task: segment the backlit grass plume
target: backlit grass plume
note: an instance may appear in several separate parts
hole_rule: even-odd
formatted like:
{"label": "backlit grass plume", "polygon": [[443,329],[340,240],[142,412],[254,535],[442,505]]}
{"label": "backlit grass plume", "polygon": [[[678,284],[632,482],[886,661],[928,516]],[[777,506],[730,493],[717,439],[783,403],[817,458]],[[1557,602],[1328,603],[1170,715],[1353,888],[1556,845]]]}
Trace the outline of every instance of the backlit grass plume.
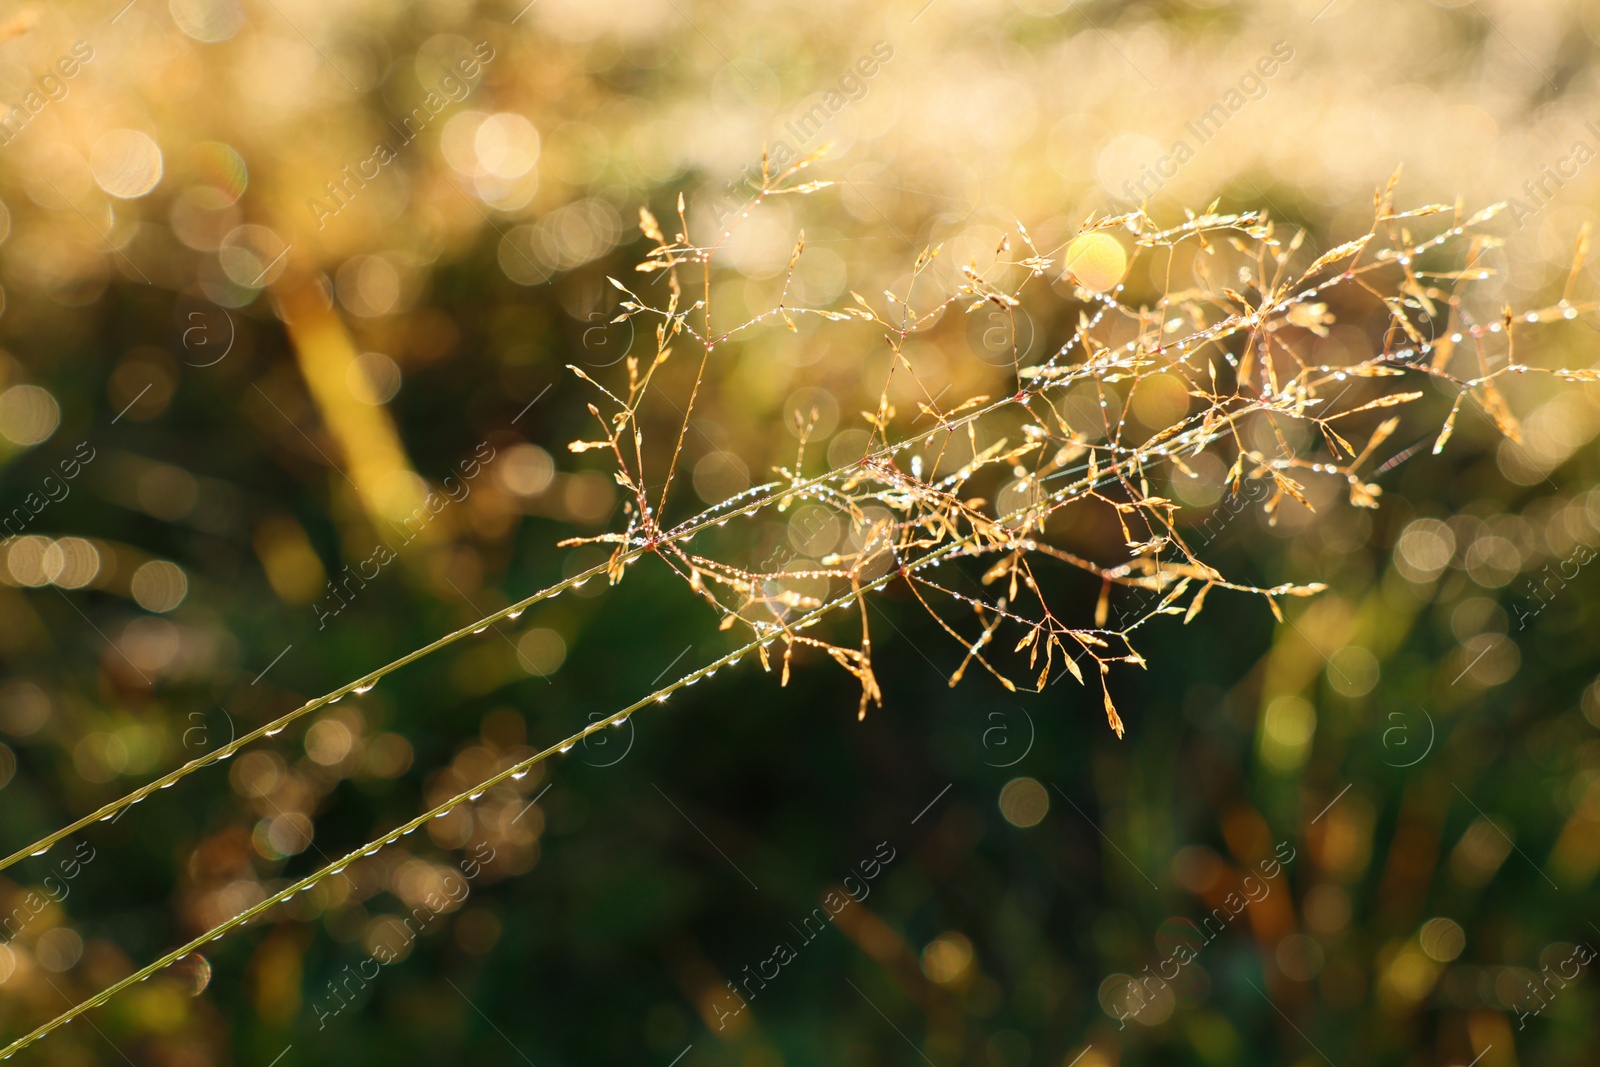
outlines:
{"label": "backlit grass plume", "polygon": [[[593,387],[595,432],[571,448],[606,455],[628,500],[618,529],[573,541],[610,545],[609,559],[405,655],[137,789],[1,860],[4,868],[132,805],[418,660],[593,578],[622,582],[632,567],[653,559],[670,568],[726,632],[727,649],[706,664],[451,796],[61,1013],[0,1050],[5,1057],[245,923],[279,917],[282,902],[604,730],[749,656],[785,682],[800,661],[828,658],[860,683],[859,715],[886,698],[876,678],[868,598],[901,583],[962,650],[951,685],[976,667],[1010,690],[1038,690],[1059,670],[1094,688],[1111,730],[1125,732],[1109,683],[1116,667],[1143,668],[1135,633],[1162,615],[1192,620],[1216,594],[1259,596],[1281,620],[1280,599],[1316,594],[1316,582],[1265,587],[1233,581],[1198,554],[1185,537],[1184,507],[1160,488],[1196,475],[1196,457],[1209,452],[1231,493],[1255,481],[1270,519],[1286,506],[1310,506],[1309,481],[1334,481],[1355,507],[1377,507],[1381,491],[1372,473],[1404,407],[1426,396],[1415,384],[1430,379],[1455,394],[1449,414],[1434,424],[1433,451],[1444,449],[1464,407],[1476,407],[1514,441],[1520,433],[1498,381],[1538,369],[1514,360],[1521,331],[1593,310],[1570,301],[1472,322],[1465,295],[1487,279],[1493,207],[1468,216],[1458,204],[1395,210],[1392,182],[1376,196],[1370,231],[1323,252],[1259,212],[1195,214],[1163,227],[1141,210],[1092,220],[1058,246],[1043,248],[1018,224],[986,264],[958,264],[947,274],[936,247],[917,255],[906,287],[820,309],[785,303],[805,239],[797,236],[779,301],[747,321],[723,322],[713,304],[713,277],[740,224],[771,198],[817,192],[829,183],[802,179],[816,155],[775,173],[763,166],[761,193],[713,237],[692,236],[681,197],[671,235],[649,211],[640,211],[640,231],[653,246],[638,267],[643,282],[612,281],[625,295],[621,316],[645,328],[655,350],[627,360],[616,381],[573,370]],[[892,357],[859,454],[829,470],[813,456],[813,419],[798,417],[798,449],[763,483],[695,513],[682,490],[696,402],[721,346],[756,343],[760,330],[801,330],[843,330],[853,351],[888,350]],[[1063,323],[1047,358],[1029,366],[1015,347],[1003,389],[949,400],[925,387],[909,337],[983,310],[1014,318],[1032,307],[1035,321]],[[753,518],[804,517],[795,549],[757,562]],[[1167,424],[1152,427],[1131,416],[1133,401],[1157,379],[1182,396]],[[677,394],[674,440],[656,441],[642,416],[664,390]],[[1353,361],[1322,341],[1336,323],[1364,331],[1374,354]],[[1120,284],[1122,277],[1167,277],[1177,255],[1197,253],[1193,287]],[[901,413],[890,400],[910,382],[917,410]],[[833,536],[813,553],[803,531],[827,528]],[[1585,369],[1545,371],[1576,382],[1600,379]]]}

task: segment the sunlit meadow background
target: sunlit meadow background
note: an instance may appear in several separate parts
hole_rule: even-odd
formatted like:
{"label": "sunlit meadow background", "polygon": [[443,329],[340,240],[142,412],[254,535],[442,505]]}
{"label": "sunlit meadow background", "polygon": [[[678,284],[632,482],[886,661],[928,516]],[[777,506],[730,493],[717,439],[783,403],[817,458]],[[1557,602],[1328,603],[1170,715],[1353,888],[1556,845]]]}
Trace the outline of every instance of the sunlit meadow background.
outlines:
{"label": "sunlit meadow background", "polygon": [[[1403,163],[1398,203],[1514,201],[1479,320],[1560,297],[1581,231],[1600,207],[1600,5],[1552,0],[722,2],[582,0],[309,3],[305,0],[78,0],[0,8],[0,178],[0,510],[16,519],[0,555],[0,852],[13,849],[285,710],[597,560],[556,541],[618,523],[618,487],[565,443],[591,431],[571,362],[604,381],[637,339],[604,276],[633,276],[641,204],[672,225],[681,192],[693,235],[714,235],[766,146],[831,151],[812,173],[835,186],[765,207],[737,230],[715,298],[728,326],[769,306],[800,228],[807,240],[789,301],[818,307],[904,285],[922,247],[943,244],[934,291],[1024,223],[1045,247],[1096,213],[1264,208],[1326,247],[1367,230],[1374,191]],[[442,821],[22,1053],[36,1063],[239,1064],[365,1062],[1048,1065],[1584,1064],[1600,1056],[1600,977],[1567,962],[1600,940],[1600,622],[1596,570],[1577,563],[1600,539],[1597,389],[1529,386],[1511,394],[1528,430],[1519,449],[1469,410],[1444,456],[1419,451],[1383,474],[1382,508],[1356,512],[1329,492],[1268,528],[1257,504],[1222,503],[1221,464],[1172,487],[1210,562],[1251,582],[1328,582],[1279,626],[1259,600],[1215,598],[1192,627],[1170,619],[1144,632],[1149,671],[1115,678],[1127,739],[1110,734],[1093,688],[1013,696],[985,676],[945,685],[961,654],[914,605],[890,595],[873,609],[886,704],[858,724],[854,683],[826,662],[804,661],[786,690],[748,663]],[[15,916],[0,948],[0,1038],[14,1037],[301,874],[723,650],[712,619],[650,562],[614,591],[597,582],[442,654],[0,877],[0,907]],[[793,460],[792,412],[819,412],[812,464],[857,457],[889,357],[864,336],[806,324],[720,347],[686,442],[687,486],[712,503]],[[1009,326],[952,312],[911,342],[924,381],[955,396],[1008,389]],[[1172,983],[1127,995],[1281,841],[1296,858]],[[481,845],[496,857],[365,989],[347,975]],[[894,852],[865,899],[812,942],[792,926],[884,843]],[[1020,348],[1053,351],[1075,322],[1065,285],[1025,306]],[[1529,361],[1591,366],[1600,335],[1580,323],[1546,335]],[[736,1017],[727,984],[764,967],[781,940],[800,950]],[[831,547],[776,520],[749,530],[753,556]],[[670,446],[685,377],[651,411],[658,447]],[[1326,345],[1364,359],[1382,339],[1337,327]],[[428,522],[403,524],[431,489],[455,499]],[[1585,265],[1570,292],[1592,299],[1598,278]]]}

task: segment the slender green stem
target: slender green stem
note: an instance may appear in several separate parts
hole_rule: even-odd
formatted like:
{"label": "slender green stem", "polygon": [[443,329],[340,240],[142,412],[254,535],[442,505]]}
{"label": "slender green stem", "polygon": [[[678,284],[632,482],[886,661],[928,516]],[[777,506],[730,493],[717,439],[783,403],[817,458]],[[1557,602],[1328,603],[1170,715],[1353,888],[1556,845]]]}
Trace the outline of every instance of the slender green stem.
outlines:
{"label": "slender green stem", "polygon": [[[1,1049],[0,1061],[115,996],[119,992],[146,979],[324,879],[343,871],[351,862],[374,853],[499,784],[522,775],[550,756],[566,752],[593,734],[620,723],[639,710],[665,701],[670,694],[702,679],[781,638],[785,632],[807,628],[835,610],[907,573],[928,567],[973,546],[968,539],[955,539],[845,594],[802,615],[786,628],[777,628],[658,689],[643,698],[453,796],[433,808],[273,894],[252,907],[136,971]],[[1051,493],[1049,498],[1061,502],[1094,486],[1086,479]],[[1000,524],[1034,511],[1037,503],[1018,508],[997,520]],[[448,641],[443,638],[406,659],[405,663]],[[576,576],[561,585],[562,589],[583,576]],[[508,609],[489,618],[497,618],[513,609]]]}
{"label": "slender green stem", "polygon": [[[952,558],[1018,548],[1014,530],[1010,540],[987,543],[976,532],[956,537],[781,626],[760,629],[752,641],[481,782],[268,897],[256,905],[122,979],[1,1049],[2,1060],[134,985],[344,869],[350,862],[372,854],[509,779],[519,778],[548,757],[565,752],[603,728],[620,724],[634,713],[778,640],[793,640],[792,634],[896,579]],[[387,675],[503,619],[515,617],[534,604],[658,550],[656,542],[632,544],[606,564],[583,571],[448,634],[179,767],[1,860],[0,870],[43,851],[94,822],[109,820],[159,789],[168,788],[196,770],[228,758],[248,744],[277,734],[293,721],[352,692],[365,692]],[[1048,360],[1015,394],[981,405],[958,418],[941,420],[937,429],[949,432],[973,423],[1003,407],[1116,367],[1140,344],[1134,341],[1076,365],[1059,368],[1057,362],[1072,350],[1076,338]],[[678,541],[737,516],[754,514],[776,502],[856,472],[861,462],[811,477],[757,488],[749,499],[730,507],[716,506],[666,531],[661,540]],[[1322,282],[1276,306],[1242,315],[1233,314],[1192,334],[1174,347],[1181,361],[1238,332],[1255,332],[1296,303],[1379,266],[1371,263]],[[1202,447],[1224,436],[1219,427],[1197,427],[1162,442],[1157,454],[1174,454],[1190,447]],[[1070,483],[1044,497],[1055,507],[1119,477],[1114,470]],[[887,459],[935,432],[931,430],[875,450],[862,461]],[[1024,515],[1032,523],[1041,501],[1035,501],[996,519],[997,526]],[[1273,411],[1273,405],[1257,399],[1250,408]],[[1131,457],[1141,459],[1144,448],[1134,448]],[[1302,374],[1335,368],[1302,368]],[[1282,590],[1253,590],[1272,595]]]}
{"label": "slender green stem", "polygon": [[[519,615],[530,606],[606,572],[612,564],[595,566],[471,623],[305,704],[217,749],[196,758],[0,859],[0,871],[26,858],[43,854],[60,841],[97,822],[109,820],[159,790],[169,788],[185,777],[209,765],[226,760],[250,743],[279,733],[292,722],[353,692],[364,692],[386,676],[500,620]],[[1005,406],[1117,365],[1117,349],[1059,371],[1054,365],[1078,343],[1074,337],[1044,364],[1038,377],[1019,384],[1018,394],[993,401],[954,419],[943,420],[940,428],[953,432]],[[814,477],[781,485],[725,512],[712,508],[666,532],[666,537],[677,541],[736,516],[754,513],[782,499],[852,472],[859,464],[850,464]],[[1235,333],[1245,325],[1236,315],[1191,336],[1191,351]],[[887,443],[866,458],[887,459],[927,435],[920,433],[895,443]],[[640,544],[625,551],[615,563],[626,566],[655,549]],[[1195,229],[1210,217],[1193,220],[1172,232]],[[1318,285],[1318,292],[1342,280],[1337,276]],[[1129,342],[1123,349],[1135,347],[1138,342]]]}
{"label": "slender green stem", "polygon": [[[110,821],[120,812],[205,767],[227,759],[247,745],[262,738],[275,736],[292,722],[351,693],[365,691],[387,675],[506,618],[521,614],[526,608],[605,573],[611,564],[598,565],[543,589],[496,612],[487,615],[313,700],[217,749],[196,758],[0,859],[1,871],[29,857],[39,855],[78,831],[101,821]],[[781,486],[729,510],[712,514],[715,508],[671,530],[668,536],[677,541],[740,515],[753,513],[797,492],[802,492],[855,470],[856,463],[814,477]],[[945,424],[951,431],[1015,401],[1009,397],[975,410]],[[923,434],[878,449],[870,458],[884,459],[911,445]],[[618,563],[632,563],[654,549],[638,545],[623,553]],[[1063,385],[1063,379],[1041,379],[1024,392],[1040,392]],[[1079,365],[1085,373],[1091,373],[1094,363]]]}

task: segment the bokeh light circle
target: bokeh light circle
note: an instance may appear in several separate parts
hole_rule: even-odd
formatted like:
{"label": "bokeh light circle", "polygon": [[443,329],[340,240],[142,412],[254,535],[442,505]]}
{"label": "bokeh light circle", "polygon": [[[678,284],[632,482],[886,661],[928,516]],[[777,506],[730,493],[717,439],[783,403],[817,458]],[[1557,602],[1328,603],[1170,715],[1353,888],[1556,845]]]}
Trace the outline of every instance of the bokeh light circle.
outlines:
{"label": "bokeh light circle", "polygon": [[0,435],[18,445],[35,445],[48,439],[60,424],[60,409],[55,399],[45,388],[24,384],[15,386],[0,394]]}
{"label": "bokeh light circle", "polygon": [[999,804],[1002,814],[1009,823],[1020,828],[1030,828],[1042,821],[1049,810],[1049,794],[1038,781],[1029,777],[1019,777],[1008,782],[1002,789],[999,800]]}
{"label": "bokeh light circle", "polygon": [[187,592],[187,580],[183,571],[176,564],[166,561],[157,560],[144,563],[133,574],[131,581],[131,592],[136,602],[146,610],[159,613],[171,611],[183,601]]}
{"label": "bokeh light circle", "polygon": [[363,403],[374,406],[382,405],[393,399],[400,389],[403,375],[397,364],[387,355],[377,352],[365,352],[352,361],[347,368],[346,383],[352,395]]}
{"label": "bokeh light circle", "polygon": [[122,199],[136,199],[150,193],[161,180],[163,173],[163,156],[159,146],[149,135],[136,130],[118,129],[107,132],[95,142],[90,155],[90,166],[96,182],[108,195]]}
{"label": "bokeh light circle", "polygon": [[169,9],[178,28],[186,35],[203,43],[216,43],[230,39],[243,27],[245,20],[234,0],[169,0]]}
{"label": "bokeh light circle", "polygon": [[1064,265],[1066,279],[1087,289],[1103,292],[1112,289],[1122,278],[1127,268],[1127,255],[1121,244],[1114,237],[1104,233],[1088,233],[1075,238],[1067,248]]}
{"label": "bokeh light circle", "polygon": [[1460,956],[1466,945],[1466,937],[1462,927],[1453,920],[1446,917],[1435,917],[1424,924],[1419,933],[1419,942],[1422,949],[1430,958],[1442,963],[1448,963]]}
{"label": "bokeh light circle", "polygon": [[239,286],[249,289],[259,289],[271,284],[284,270],[289,247],[275,231],[264,226],[247,224],[236,228],[223,239],[217,253],[219,262],[229,279]]}

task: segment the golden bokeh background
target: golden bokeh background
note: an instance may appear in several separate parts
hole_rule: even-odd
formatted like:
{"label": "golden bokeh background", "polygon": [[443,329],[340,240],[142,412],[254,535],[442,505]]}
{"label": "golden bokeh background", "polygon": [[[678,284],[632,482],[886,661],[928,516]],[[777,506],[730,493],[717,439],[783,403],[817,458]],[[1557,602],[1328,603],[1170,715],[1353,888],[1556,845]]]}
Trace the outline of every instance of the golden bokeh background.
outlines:
{"label": "golden bokeh background", "polygon": [[[829,308],[909,286],[919,251],[941,248],[917,294],[936,305],[1023,226],[1065,269],[1010,318],[948,313],[913,333],[894,405],[1011,389],[1013,369],[1071,336],[1073,289],[1163,291],[1199,284],[1195,254],[1141,258],[1117,229],[1074,239],[1086,220],[1140,208],[1175,224],[1188,211],[1262,209],[1324,249],[1368,231],[1377,190],[1401,167],[1398,204],[1507,202],[1472,316],[1596,296],[1595,266],[1573,256],[1600,207],[1600,5],[1583,0],[905,0],[882,4],[628,0],[342,0],[73,0],[0,6],[0,508],[0,850],[10,851],[303,701],[606,557],[556,541],[616,528],[621,494],[602,461],[565,448],[592,429],[570,364],[607,383],[652,346],[607,275],[641,287],[639,209],[728,243],[712,303],[725,330],[773,306]],[[1520,446],[1466,417],[1446,455],[1397,454],[1375,513],[1318,494],[1271,526],[1224,492],[1226,467],[1206,456],[1168,486],[1220,563],[1331,587],[1276,627],[1259,604],[1236,602],[1151,635],[1150,670],[1119,695],[1129,738],[1108,738],[1094,693],[1020,700],[982,678],[947,688],[955,653],[904,603],[884,608],[886,709],[857,726],[851,685],[813,664],[786,689],[752,671],[581,753],[581,770],[541,769],[319,886],[283,911],[21,1053],[42,1063],[268,1064],[421,1056],[500,1062],[1052,1064],[1587,1064],[1600,1040],[1600,980],[1572,961],[1600,940],[1600,701],[1595,576],[1578,560],[1600,543],[1600,390],[1517,382]],[[657,575],[610,590],[595,581],[174,789],[120,820],[0,873],[0,904],[16,915],[0,947],[0,1036],[7,1041],[333,856],[639,695],[716,635]],[[687,482],[704,505],[743,491],[795,455],[794,414],[814,415],[812,455],[840,465],[860,456],[890,356],[810,318],[719,346],[684,445]],[[772,958],[771,940],[849,877],[873,887],[733,1021],[722,988]],[[1129,1000],[1130,983],[1188,951],[1205,916],[1254,868],[1270,889],[1175,978]],[[802,508],[751,533],[752,548],[821,557],[844,531]],[[779,166],[827,149],[806,173],[831,186],[745,212],[764,153]],[[1593,366],[1597,330],[1576,320],[1517,356],[1542,366]],[[1149,378],[1131,402],[1141,424],[1163,426],[1187,401],[1176,379]],[[643,417],[661,449],[677,434],[689,376]],[[1383,337],[1341,323],[1325,344],[1350,362],[1372,357]],[[470,897],[440,907],[413,944],[403,917],[465,877]],[[408,957],[357,988],[347,976],[398,936]],[[899,854],[874,881],[858,865],[887,837]]]}

